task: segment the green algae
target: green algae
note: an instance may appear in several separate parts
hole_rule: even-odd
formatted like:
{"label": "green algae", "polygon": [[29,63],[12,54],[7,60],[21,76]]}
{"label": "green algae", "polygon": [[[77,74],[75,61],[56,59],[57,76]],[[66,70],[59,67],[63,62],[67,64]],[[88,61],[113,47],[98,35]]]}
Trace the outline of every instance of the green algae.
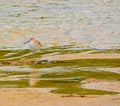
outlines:
{"label": "green algae", "polygon": [[[28,87],[41,88],[55,88],[57,89],[50,91],[54,93],[74,94],[84,95],[93,94],[97,95],[110,94],[117,94],[117,92],[113,92],[100,90],[97,90],[82,88],[81,84],[82,85],[81,81],[91,78],[98,79],[104,79],[110,81],[108,80],[120,81],[120,74],[111,72],[107,72],[103,70],[99,70],[99,68],[119,68],[120,66],[120,59],[116,59],[112,58],[114,59],[84,59],[70,60],[52,61],[44,64],[40,63],[26,65],[34,69],[42,70],[43,68],[50,69],[54,68],[58,71],[54,71],[50,73],[49,72],[38,74],[37,77],[32,77],[32,72],[25,72],[23,67],[23,71],[16,71],[18,70],[12,71],[0,70],[0,78],[9,77],[14,78],[11,80],[1,80],[0,83],[0,87],[9,87],[24,88]],[[88,47],[79,48],[79,47],[74,48],[74,46],[70,45],[66,45],[64,46],[59,46],[53,47],[43,48],[42,47],[40,51],[33,53],[31,51],[27,49],[21,50],[0,50],[0,62],[13,61],[18,61],[22,59],[33,59],[33,60],[45,55],[54,53],[57,54],[69,54],[74,53],[87,52],[91,51],[91,53],[119,53],[119,50],[99,50]],[[30,80],[36,81],[34,85],[31,86],[30,82],[32,81]],[[19,66],[26,66],[23,64],[19,64]]]}
{"label": "green algae", "polygon": [[0,70],[0,74],[6,74],[7,76],[16,75],[29,75],[30,73],[31,72],[19,71],[10,71]]}
{"label": "green algae", "polygon": [[[0,50],[0,62],[6,61],[10,60],[8,61],[16,61],[22,59],[20,58],[30,59],[39,58],[44,55],[46,54],[50,54],[54,53],[59,54],[68,54],[75,53],[79,53],[91,50],[93,49],[89,47],[79,47],[71,45],[65,45],[63,46],[57,46],[45,47],[41,47],[40,51],[36,52],[32,52],[32,51],[27,49],[21,50]],[[7,55],[7,54],[11,53],[12,53],[11,55]]]}
{"label": "green algae", "polygon": [[[26,78],[27,77],[21,77],[20,80],[6,81],[0,81],[0,86],[3,87],[16,87],[14,86],[21,88],[31,87],[38,88],[56,88],[56,89],[51,91],[51,92],[56,93],[72,94],[87,95],[91,94],[94,95],[112,94],[117,94],[117,92],[110,92],[101,90],[97,90],[82,88],[81,85],[82,84],[81,81],[91,78],[100,79],[112,80],[116,80],[120,81],[120,74],[109,72],[101,71],[103,70],[88,71],[84,70],[84,68],[82,69],[76,69],[75,71],[65,72],[61,74],[57,74],[61,72],[55,72],[43,74],[39,75],[37,78],[30,76]],[[6,73],[10,76],[15,75],[32,75],[32,72],[10,72],[2,71],[2,73]],[[37,81],[32,87],[30,84],[30,80]],[[72,67],[71,70],[73,70]],[[89,69],[91,70],[91,68]],[[95,67],[94,68],[95,70]]]}
{"label": "green algae", "polygon": [[0,50],[0,59],[4,58],[7,53],[11,53],[13,51],[9,50]]}
{"label": "green algae", "polygon": [[[86,52],[95,53],[120,53],[120,49],[98,49],[92,48],[88,46],[83,47],[72,45],[66,45],[62,46],[55,46],[45,47],[41,47],[41,49],[37,52],[32,52],[32,51],[27,49],[21,50],[17,49],[19,50],[0,50],[0,62],[7,61],[15,61],[19,60],[23,58],[28,59],[32,59],[39,58],[44,55],[49,54],[53,54],[51,53],[58,54],[69,54]],[[12,53],[9,55],[7,54]]]}
{"label": "green algae", "polygon": [[62,81],[58,80],[60,81],[55,80],[53,81],[40,81],[39,84],[38,84],[35,86],[33,87],[40,87],[44,88],[48,87],[49,89],[49,87],[53,88],[57,88],[57,89],[50,91],[54,93],[71,94],[77,94],[92,95],[96,95],[111,94],[116,94],[116,92],[111,92],[100,90],[87,89],[83,88],[79,85],[82,85],[78,82],[74,81]]}
{"label": "green algae", "polygon": [[99,66],[106,67],[120,67],[120,63],[119,65],[120,61],[120,59],[80,59],[76,60],[66,60],[62,61],[64,60],[58,61],[54,61],[50,63],[46,64],[31,64],[30,66],[34,68],[45,68],[49,67],[50,69],[50,67],[65,66],[72,66],[87,67],[101,67]]}
{"label": "green algae", "polygon": [[30,83],[28,79],[20,79],[22,80],[17,81],[19,80],[9,81],[0,81],[0,86],[2,87],[6,87],[10,88],[8,87],[24,88],[28,87],[37,88],[57,88],[57,89],[50,91],[53,93],[58,93],[67,94],[71,94],[86,95],[98,95],[111,94],[109,95],[113,94],[117,94],[117,92],[108,91],[100,90],[89,89],[83,88],[79,85],[82,85],[78,82],[74,81],[62,81],[58,80],[60,81],[55,80],[51,81],[49,80],[41,81],[37,82],[37,84],[33,86],[30,86]]}
{"label": "green algae", "polygon": [[22,80],[18,80],[8,81],[0,81],[0,85],[1,89],[2,87],[13,88],[13,87],[16,88],[24,88],[29,86],[29,84],[28,80],[20,79]]}
{"label": "green algae", "polygon": [[99,71],[93,72],[87,71],[89,72],[82,70],[83,71],[79,70],[76,70],[76,71],[69,73],[71,72],[67,73],[63,73],[62,75],[58,75],[58,73],[46,74],[41,76],[41,78],[69,78],[73,77],[77,78],[78,81],[82,79],[80,78],[84,79],[89,78],[102,79],[106,79],[111,80],[109,79],[114,80],[119,80],[120,82],[120,74],[115,73],[111,72]]}

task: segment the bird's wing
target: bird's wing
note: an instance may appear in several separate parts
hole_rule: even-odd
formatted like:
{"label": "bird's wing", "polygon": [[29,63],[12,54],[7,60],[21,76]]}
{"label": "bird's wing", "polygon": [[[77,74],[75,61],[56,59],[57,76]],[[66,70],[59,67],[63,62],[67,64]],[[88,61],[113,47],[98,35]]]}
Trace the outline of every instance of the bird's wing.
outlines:
{"label": "bird's wing", "polygon": [[37,39],[35,43],[36,43],[36,44],[41,46],[41,44]]}

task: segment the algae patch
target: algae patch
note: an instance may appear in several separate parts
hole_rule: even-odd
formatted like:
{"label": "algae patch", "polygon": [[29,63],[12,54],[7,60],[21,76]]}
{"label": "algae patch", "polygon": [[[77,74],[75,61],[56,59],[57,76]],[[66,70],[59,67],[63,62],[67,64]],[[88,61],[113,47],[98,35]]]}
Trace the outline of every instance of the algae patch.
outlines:
{"label": "algae patch", "polygon": [[[24,62],[20,59],[30,60],[35,60],[40,59],[41,56],[53,54],[68,54],[72,53],[89,52],[89,51],[94,53],[97,49],[92,49],[88,47],[83,47],[85,48],[80,47],[76,47],[69,45],[65,45],[67,46],[60,46],[44,48],[43,46],[39,52],[33,53],[28,49],[22,50],[0,50],[0,63],[9,61],[12,62],[21,62],[21,64],[14,64],[10,67],[14,68],[13,66],[16,65],[20,67],[23,67],[21,72],[17,69],[13,71],[14,70],[7,71],[6,69],[2,70],[0,70],[0,87],[4,87],[13,88],[11,87],[18,88],[29,88],[27,87],[34,88],[57,88],[51,91],[51,92],[55,93],[74,94],[84,95],[93,94],[97,95],[108,94],[115,94],[118,92],[114,92],[99,90],[90,89],[82,88],[82,81],[91,78],[102,80],[108,80],[108,81],[112,80],[116,81],[120,81],[120,74],[117,73],[104,71],[104,68],[114,68],[120,67],[120,59],[84,59],[70,60],[56,61],[52,61],[44,63],[40,62],[35,62],[34,65],[32,61],[28,64],[24,64]],[[108,51],[97,51],[99,52],[113,52],[112,50]],[[25,67],[29,67],[27,72],[25,71]],[[119,50],[117,51],[113,51],[115,52],[119,52]],[[32,70],[34,71],[29,71]]]}

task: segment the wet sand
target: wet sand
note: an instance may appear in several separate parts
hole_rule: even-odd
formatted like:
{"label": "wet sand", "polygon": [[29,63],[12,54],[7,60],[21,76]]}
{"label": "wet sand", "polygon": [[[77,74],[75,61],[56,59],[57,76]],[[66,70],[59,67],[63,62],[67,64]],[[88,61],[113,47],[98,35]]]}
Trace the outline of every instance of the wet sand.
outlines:
{"label": "wet sand", "polygon": [[108,91],[119,92],[120,94],[120,82],[118,81],[109,80],[101,79],[103,80],[99,79],[89,78],[91,79],[87,79],[82,81],[83,85],[82,86],[83,88],[92,89],[103,90]]}
{"label": "wet sand", "polygon": [[94,106],[120,106],[120,94],[114,95],[105,95],[101,96],[95,95],[89,95],[84,97],[72,96],[60,94],[55,94],[47,93],[39,91],[39,88],[35,89],[21,88],[23,89],[17,88],[1,88],[0,91],[0,106],[93,106],[94,103]]}
{"label": "wet sand", "polygon": [[41,60],[42,60],[46,59],[50,61],[55,60],[69,60],[82,59],[120,59],[120,54],[118,53],[102,53],[90,54],[76,53],[74,54],[70,54],[56,55],[51,55],[53,54],[49,55],[46,55],[41,58]]}

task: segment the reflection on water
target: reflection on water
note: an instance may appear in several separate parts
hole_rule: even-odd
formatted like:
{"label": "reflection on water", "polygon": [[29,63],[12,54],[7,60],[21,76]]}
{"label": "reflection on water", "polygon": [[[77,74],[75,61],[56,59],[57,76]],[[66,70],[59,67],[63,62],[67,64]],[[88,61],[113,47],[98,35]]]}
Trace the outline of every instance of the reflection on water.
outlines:
{"label": "reflection on water", "polygon": [[33,86],[37,85],[38,82],[40,82],[40,70],[38,69],[33,69],[33,70],[30,75],[29,82],[29,86],[31,87],[35,87]]}

